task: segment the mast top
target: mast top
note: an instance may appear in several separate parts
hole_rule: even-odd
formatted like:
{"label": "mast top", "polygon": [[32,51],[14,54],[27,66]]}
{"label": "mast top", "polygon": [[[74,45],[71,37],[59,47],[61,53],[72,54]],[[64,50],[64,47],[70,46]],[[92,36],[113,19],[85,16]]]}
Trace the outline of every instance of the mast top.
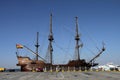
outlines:
{"label": "mast top", "polygon": [[37,34],[36,45],[34,46],[39,47],[40,46],[38,41],[39,37],[39,32],[37,32]]}
{"label": "mast top", "polygon": [[50,29],[49,40],[52,41],[54,40],[52,30],[52,12],[50,15]]}
{"label": "mast top", "polygon": [[52,12],[50,15],[50,33],[52,36]]}
{"label": "mast top", "polygon": [[76,18],[76,33],[75,40],[80,40],[80,37],[78,31],[78,17],[74,17]]}

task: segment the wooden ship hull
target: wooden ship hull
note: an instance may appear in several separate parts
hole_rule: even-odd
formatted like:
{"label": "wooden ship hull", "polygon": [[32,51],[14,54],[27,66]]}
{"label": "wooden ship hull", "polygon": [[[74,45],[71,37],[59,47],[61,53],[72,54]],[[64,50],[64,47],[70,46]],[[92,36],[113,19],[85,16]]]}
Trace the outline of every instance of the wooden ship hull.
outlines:
{"label": "wooden ship hull", "polygon": [[[41,71],[39,72],[46,71],[52,71],[50,70],[54,71],[59,70],[59,71],[64,70],[64,71],[71,70],[71,71],[76,70],[80,70],[85,71],[83,70],[88,70],[92,67],[98,65],[98,63],[94,63],[94,60],[102,54],[105,49],[103,45],[103,47],[95,57],[93,58],[88,62],[87,63],[85,59],[80,59],[79,48],[82,48],[83,44],[79,44],[80,37],[78,31],[78,25],[77,21],[78,23],[77,19],[78,19],[76,16],[76,37],[75,35],[76,44],[75,48],[76,52],[75,54],[77,55],[75,60],[72,60],[70,61],[66,64],[53,64],[52,59],[52,54],[53,50],[52,45],[52,41],[54,40],[52,32],[52,13],[50,16],[50,33],[48,38],[49,42],[48,48],[49,52],[48,50],[49,54],[49,60],[48,62],[43,58],[40,56],[39,57],[38,50],[39,45],[38,42],[38,31],[37,34],[37,39],[35,47],[36,47],[36,52],[33,51],[27,47],[22,45],[18,45],[18,44],[16,45],[17,49],[21,48],[20,49],[24,47],[25,48],[30,51],[34,54],[35,54],[36,58],[35,60],[28,58],[30,57],[19,56],[17,51],[16,53],[17,55],[18,62],[17,66],[20,66],[21,67],[21,71]],[[38,58],[40,58],[43,60],[38,60]]]}
{"label": "wooden ship hull", "polygon": [[99,63],[95,63],[93,64],[89,63],[84,60],[74,60],[70,61],[66,64],[56,64],[58,65],[54,64],[46,63],[45,62],[41,60],[35,61],[28,58],[30,57],[16,57],[18,58],[18,62],[19,63],[16,65],[21,67],[21,71],[32,71],[43,72],[46,68],[46,71],[50,71],[52,69],[54,71],[56,71],[56,68],[59,67],[59,69],[63,69],[65,71],[72,70],[70,71],[76,70],[76,71],[80,70],[84,71],[85,70],[89,70],[91,67],[99,65],[97,64]]}
{"label": "wooden ship hull", "polygon": [[17,66],[21,66],[21,71],[34,71],[32,70],[39,71],[43,71],[43,69],[45,65],[44,61],[40,60],[37,61],[33,60],[32,60],[28,57],[17,56],[18,62]]}

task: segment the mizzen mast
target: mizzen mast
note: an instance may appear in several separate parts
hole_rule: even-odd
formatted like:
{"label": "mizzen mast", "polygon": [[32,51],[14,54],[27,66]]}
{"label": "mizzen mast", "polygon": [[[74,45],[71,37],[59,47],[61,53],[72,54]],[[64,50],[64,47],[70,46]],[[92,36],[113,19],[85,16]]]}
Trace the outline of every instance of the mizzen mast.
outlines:
{"label": "mizzen mast", "polygon": [[51,65],[53,63],[52,60],[53,56],[52,55],[53,50],[52,43],[53,39],[54,41],[52,30],[52,12],[50,15],[50,32],[48,37],[49,43],[49,48],[50,60]]}

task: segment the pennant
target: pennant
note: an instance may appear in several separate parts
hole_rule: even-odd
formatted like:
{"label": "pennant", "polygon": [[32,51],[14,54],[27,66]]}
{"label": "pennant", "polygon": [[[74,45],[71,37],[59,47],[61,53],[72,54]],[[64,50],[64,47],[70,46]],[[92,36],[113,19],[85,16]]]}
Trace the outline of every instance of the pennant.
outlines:
{"label": "pennant", "polygon": [[16,44],[16,48],[18,49],[22,49],[24,47],[20,44]]}

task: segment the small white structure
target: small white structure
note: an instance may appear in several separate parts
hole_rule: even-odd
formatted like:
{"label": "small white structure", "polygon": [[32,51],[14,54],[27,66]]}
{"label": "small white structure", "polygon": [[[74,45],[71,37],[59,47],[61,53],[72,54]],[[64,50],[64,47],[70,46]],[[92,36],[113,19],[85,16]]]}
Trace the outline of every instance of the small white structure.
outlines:
{"label": "small white structure", "polygon": [[98,69],[104,71],[112,71],[116,70],[116,71],[120,70],[119,68],[118,70],[118,65],[114,65],[113,63],[109,63],[105,65],[98,66]]}

